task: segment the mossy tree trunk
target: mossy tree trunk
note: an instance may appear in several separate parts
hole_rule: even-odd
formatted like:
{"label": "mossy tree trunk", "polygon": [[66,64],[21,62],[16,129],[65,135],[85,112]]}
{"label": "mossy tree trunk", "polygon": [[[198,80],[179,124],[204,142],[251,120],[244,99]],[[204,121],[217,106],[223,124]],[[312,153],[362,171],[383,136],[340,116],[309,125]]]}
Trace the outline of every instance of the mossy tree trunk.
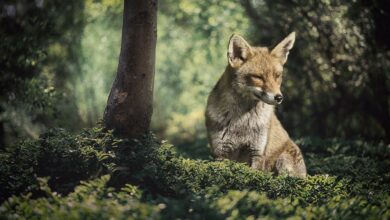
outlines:
{"label": "mossy tree trunk", "polygon": [[104,115],[104,122],[106,127],[110,129],[114,129],[114,132],[121,137],[128,138],[137,138],[146,133],[149,129],[152,113],[153,89],[155,57],[155,52],[157,33],[157,0],[124,0],[124,7],[121,50],[116,78],[113,84],[110,93]]}

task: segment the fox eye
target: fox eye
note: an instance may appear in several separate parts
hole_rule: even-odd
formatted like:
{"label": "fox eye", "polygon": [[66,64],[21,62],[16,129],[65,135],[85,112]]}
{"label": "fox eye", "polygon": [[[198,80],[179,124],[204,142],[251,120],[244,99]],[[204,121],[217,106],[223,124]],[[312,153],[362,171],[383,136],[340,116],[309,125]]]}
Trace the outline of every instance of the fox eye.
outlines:
{"label": "fox eye", "polygon": [[275,75],[276,79],[278,79],[282,76],[280,75],[282,74],[278,73]]}
{"label": "fox eye", "polygon": [[251,74],[251,77],[255,79],[264,81],[264,80],[263,76],[259,75]]}

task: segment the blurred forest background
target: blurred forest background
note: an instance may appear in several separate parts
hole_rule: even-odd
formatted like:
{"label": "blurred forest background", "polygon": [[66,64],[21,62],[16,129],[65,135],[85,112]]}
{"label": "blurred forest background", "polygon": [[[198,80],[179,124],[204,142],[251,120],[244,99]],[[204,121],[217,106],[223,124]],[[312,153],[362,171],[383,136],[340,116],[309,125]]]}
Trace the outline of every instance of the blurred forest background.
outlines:
{"label": "blurred forest background", "polygon": [[[254,45],[273,46],[292,31],[297,31],[297,40],[287,63],[282,90],[286,100],[277,110],[277,114],[292,137],[314,136],[323,137],[359,138],[367,140],[389,142],[390,136],[390,2],[385,0],[355,0],[351,1],[331,0],[306,1],[290,0],[243,0],[239,1],[217,0],[192,1],[188,0],[161,0],[159,4],[157,53],[154,103],[153,130],[158,136],[163,137],[180,146],[204,147],[207,143],[203,116],[208,94],[222,73],[227,62],[226,55],[227,42],[231,33],[240,33]],[[6,146],[22,138],[38,138],[41,133],[52,127],[62,127],[75,132],[94,125],[101,119],[118,63],[122,22],[122,1],[118,0],[33,0],[2,0],[0,7],[0,146]]]}

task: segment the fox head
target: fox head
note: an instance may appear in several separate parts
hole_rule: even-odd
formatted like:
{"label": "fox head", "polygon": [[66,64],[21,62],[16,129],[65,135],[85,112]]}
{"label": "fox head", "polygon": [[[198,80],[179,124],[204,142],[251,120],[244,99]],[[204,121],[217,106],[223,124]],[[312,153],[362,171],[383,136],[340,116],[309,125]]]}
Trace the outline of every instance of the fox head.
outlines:
{"label": "fox head", "polygon": [[244,97],[254,100],[260,100],[268,104],[273,105],[279,104],[283,101],[283,96],[280,90],[282,79],[283,66],[286,62],[290,50],[293,46],[295,39],[295,32],[292,32],[274,48],[270,51],[264,47],[251,47],[241,36],[234,34],[230,37],[228,48],[228,62],[233,74],[233,89]]}

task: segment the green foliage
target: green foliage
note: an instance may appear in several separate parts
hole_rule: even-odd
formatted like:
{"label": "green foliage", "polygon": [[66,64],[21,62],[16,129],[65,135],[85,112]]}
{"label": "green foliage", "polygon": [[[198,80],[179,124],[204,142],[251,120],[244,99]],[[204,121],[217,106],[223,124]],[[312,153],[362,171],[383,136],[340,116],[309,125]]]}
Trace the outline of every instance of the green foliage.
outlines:
{"label": "green foliage", "polygon": [[115,0],[111,1],[93,1],[89,0],[85,2],[84,14],[86,17],[84,30],[81,41],[81,51],[79,55],[81,72],[72,78],[68,86],[76,94],[75,99],[77,110],[83,123],[87,126],[92,127],[102,116],[116,71],[118,63],[122,22],[122,1]]}
{"label": "green foliage", "polygon": [[[6,1],[1,3],[2,12],[0,18],[0,49],[1,53],[0,58],[0,147],[7,145],[22,137],[38,138],[40,133],[44,131],[48,126],[65,126],[69,128],[77,128],[77,123],[71,123],[78,120],[77,114],[72,114],[66,110],[71,110],[72,104],[70,97],[64,94],[64,80],[77,71],[76,55],[79,49],[78,38],[82,25],[83,18],[80,12],[84,3],[77,1],[70,1],[66,2],[60,1],[34,1],[19,0],[15,1]],[[64,106],[69,107],[59,111]],[[66,118],[66,120],[59,120],[59,118]]]}
{"label": "green foliage", "polygon": [[66,197],[61,196],[56,193],[51,191],[44,179],[40,179],[40,189],[44,192],[46,197],[32,200],[30,194],[20,197],[11,197],[1,208],[0,215],[8,219],[17,219],[21,217],[29,219],[39,219],[43,218],[60,219],[150,219],[155,219],[160,208],[143,203],[139,201],[139,190],[130,184],[122,188],[120,192],[115,192],[113,188],[107,188],[106,183],[110,176],[104,176],[100,178],[89,182],[83,182],[75,188],[75,191]]}
{"label": "green foliage", "polygon": [[56,129],[45,133],[38,141],[24,141],[11,147],[7,148],[1,154],[2,161],[0,167],[0,185],[2,189],[1,200],[11,195],[17,194],[21,192],[36,190],[37,182],[37,177],[50,177],[49,183],[52,188],[61,193],[66,193],[73,190],[74,186],[78,184],[80,180],[91,178],[101,174],[107,171],[109,164],[104,165],[100,162],[105,160],[105,153],[101,146],[91,145],[88,138],[83,139],[70,134],[61,129]]}
{"label": "green foliage", "polygon": [[189,196],[179,199],[164,197],[146,200],[141,197],[142,191],[132,185],[127,185],[119,190],[105,186],[110,176],[104,176],[93,181],[83,182],[75,188],[75,192],[63,197],[51,191],[42,178],[40,182],[40,187],[47,197],[32,200],[30,194],[20,197],[12,197],[0,207],[0,215],[8,219],[27,218],[84,219],[162,219],[182,218],[191,219],[244,219],[263,218],[270,219],[291,217],[309,219],[327,219],[331,218],[352,219],[387,219],[390,214],[387,209],[390,204],[389,200],[376,204],[371,204],[361,197],[356,197],[347,200],[335,197],[323,206],[302,206],[298,199],[270,199],[263,194],[253,191],[230,191],[225,194],[211,190],[204,196]]}
{"label": "green foliage", "polygon": [[[346,219],[389,218],[390,196],[390,174],[388,170],[390,152],[388,146],[382,144],[374,145],[359,141],[304,139],[298,141],[304,150],[309,176],[303,180],[286,176],[275,176],[250,169],[247,165],[228,161],[218,162],[186,158],[178,154],[172,145],[158,141],[152,135],[148,135],[142,140],[124,140],[113,137],[112,133],[97,127],[85,131],[75,137],[62,130],[54,130],[42,136],[40,140],[32,142],[24,142],[1,153],[0,174],[0,187],[9,194],[2,194],[2,200],[14,194],[0,206],[0,215],[10,219],[19,217],[32,218],[48,218],[65,219],[67,214],[71,219],[90,218],[107,219],[111,217],[120,218],[160,218],[164,219],[181,218],[202,219],[206,218],[221,219],[231,218],[236,219],[265,217],[273,219],[291,217],[313,219],[339,218]],[[50,179],[41,179],[46,176]]]}

